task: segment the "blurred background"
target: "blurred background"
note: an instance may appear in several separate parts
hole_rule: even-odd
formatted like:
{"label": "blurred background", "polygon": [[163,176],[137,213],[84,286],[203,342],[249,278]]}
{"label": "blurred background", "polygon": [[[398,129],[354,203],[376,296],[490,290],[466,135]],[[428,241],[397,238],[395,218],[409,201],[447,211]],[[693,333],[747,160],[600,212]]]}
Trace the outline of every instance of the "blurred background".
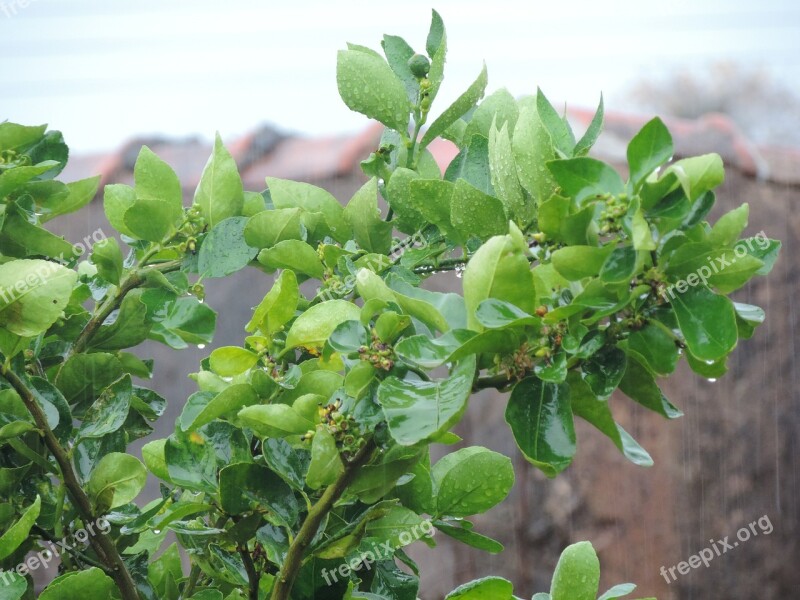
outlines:
{"label": "blurred background", "polygon": [[[557,554],[570,542],[590,538],[600,552],[604,587],[624,581],[639,582],[638,596],[656,595],[661,599],[800,599],[800,458],[800,400],[796,359],[798,270],[794,258],[800,233],[800,4],[789,0],[674,0],[670,2],[563,0],[557,3],[452,1],[388,3],[295,1],[288,3],[195,0],[108,2],[97,0],[0,0],[0,118],[28,124],[47,123],[63,132],[73,151],[65,181],[101,173],[104,183],[131,182],[133,163],[141,145],[148,144],[177,170],[190,200],[210,149],[209,138],[219,129],[241,167],[246,189],[262,190],[265,175],[307,180],[329,189],[345,202],[363,180],[358,163],[376,148],[381,128],[348,111],[338,97],[335,79],[336,51],[350,41],[378,48],[382,33],[398,34],[422,49],[432,5],[442,14],[448,29],[449,59],[437,112],[465,89],[487,61],[491,90],[504,86],[517,96],[542,88],[555,104],[568,102],[568,114],[577,130],[584,128],[602,90],[606,99],[607,123],[595,155],[622,167],[626,142],[652,114],[664,115],[675,137],[677,157],[712,151],[722,154],[729,171],[713,218],[747,200],[751,205],[750,235],[762,231],[784,242],[782,255],[770,277],[736,293],[736,299],[765,307],[768,321],[733,355],[726,378],[712,384],[684,368],[665,386],[666,395],[687,414],[673,423],[640,411],[624,398],[614,399],[615,415],[652,455],[657,465],[647,470],[628,463],[600,433],[582,426],[576,463],[556,480],[546,480],[524,462],[510,439],[502,414],[504,402],[487,391],[475,400],[458,430],[468,443],[485,445],[513,456],[519,479],[508,501],[477,521],[476,529],[505,543],[505,552],[492,557],[442,540],[439,550],[414,549],[423,566],[422,600],[434,600],[470,578],[496,573],[511,578],[520,597],[547,589]],[[225,283],[208,282],[209,301],[220,313],[215,345],[240,344],[250,310],[271,286],[269,279],[241,273]],[[164,437],[194,385],[185,377],[211,349],[176,352],[153,344],[145,350],[157,359],[155,386],[172,404],[155,435]],[[659,572],[766,515],[774,528],[668,585]],[[61,225],[61,232],[76,240],[100,227],[108,231],[100,199]],[[433,149],[442,166],[455,154],[445,143]],[[438,283],[439,288],[460,288],[455,279]]]}

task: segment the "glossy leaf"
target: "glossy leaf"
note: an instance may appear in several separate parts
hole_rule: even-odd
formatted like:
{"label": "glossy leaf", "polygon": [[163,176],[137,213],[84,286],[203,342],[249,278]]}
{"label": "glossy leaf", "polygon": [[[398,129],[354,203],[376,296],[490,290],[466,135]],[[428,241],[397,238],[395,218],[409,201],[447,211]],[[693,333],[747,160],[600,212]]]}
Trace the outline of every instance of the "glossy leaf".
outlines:
{"label": "glossy leaf", "polygon": [[598,593],[600,574],[599,562],[595,550],[589,542],[580,542],[567,547],[561,554],[553,576],[550,593],[553,600],[594,600]]}
{"label": "glossy leaf", "polygon": [[448,454],[434,465],[431,472],[434,484],[434,494],[436,498],[436,516],[463,517],[485,512],[506,498],[514,483],[514,471],[509,458],[505,456],[482,447],[468,447]]}
{"label": "glossy leaf", "polygon": [[219,221],[216,225],[204,239],[199,251],[198,260],[198,269],[203,276],[211,278],[225,277],[242,269],[258,255],[258,249],[249,245],[246,241],[244,235],[244,230],[248,221],[246,217],[236,216]]}
{"label": "glossy leaf", "polygon": [[654,118],[645,125],[633,138],[630,142],[627,149],[627,156],[630,169],[630,179],[636,189],[652,173],[671,158],[674,152],[671,135],[660,118]]}
{"label": "glossy leaf", "polygon": [[488,76],[485,63],[482,70],[476,79],[464,93],[460,96],[444,111],[433,121],[424,134],[420,142],[420,147],[425,148],[436,138],[440,136],[445,130],[468,111],[475,106],[478,101],[483,97],[488,80]]}
{"label": "glossy leaf", "polygon": [[14,552],[19,546],[23,544],[28,537],[30,531],[39,516],[41,507],[41,498],[37,495],[35,500],[10,527],[8,527],[0,537],[0,560],[4,560]]}
{"label": "glossy leaf", "polygon": [[505,414],[506,421],[510,426],[516,442],[526,459],[540,469],[549,477],[553,477],[565,469],[571,462],[576,451],[576,439],[573,422],[572,412],[569,401],[569,388],[564,384],[545,383],[536,378],[527,378],[517,384],[511,392]]}
{"label": "glossy leaf", "polygon": [[382,381],[377,393],[377,400],[383,409],[392,436],[400,445],[409,446],[424,440],[430,440],[447,431],[460,419],[472,390],[472,385],[475,375],[475,357],[469,357],[457,364],[447,379],[435,382],[402,380],[392,376]]}

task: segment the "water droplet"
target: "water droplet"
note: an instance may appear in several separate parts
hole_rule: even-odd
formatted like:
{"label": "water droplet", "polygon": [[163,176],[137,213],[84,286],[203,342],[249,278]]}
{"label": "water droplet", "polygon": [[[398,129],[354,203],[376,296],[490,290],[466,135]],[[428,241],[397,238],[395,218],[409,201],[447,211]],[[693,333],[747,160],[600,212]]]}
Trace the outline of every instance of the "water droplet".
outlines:
{"label": "water droplet", "polygon": [[200,304],[204,304],[204,299],[200,299],[198,300]]}
{"label": "water droplet", "polygon": [[715,378],[709,378],[706,380],[710,383],[714,383],[718,380]]}
{"label": "water droplet", "polygon": [[201,350],[205,348],[206,346],[206,344],[199,344],[198,343],[197,348]]}
{"label": "water droplet", "polygon": [[163,531],[159,529],[158,529],[154,529],[153,532],[154,534],[158,535]]}

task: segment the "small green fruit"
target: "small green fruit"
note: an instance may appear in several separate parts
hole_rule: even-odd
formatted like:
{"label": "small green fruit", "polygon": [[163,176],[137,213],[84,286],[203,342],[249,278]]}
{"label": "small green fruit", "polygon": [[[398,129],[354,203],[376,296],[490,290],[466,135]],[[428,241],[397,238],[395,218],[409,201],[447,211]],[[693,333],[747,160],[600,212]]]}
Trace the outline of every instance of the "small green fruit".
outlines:
{"label": "small green fruit", "polygon": [[422,79],[426,77],[430,69],[430,62],[427,57],[415,53],[408,61],[408,65],[413,75],[419,79]]}

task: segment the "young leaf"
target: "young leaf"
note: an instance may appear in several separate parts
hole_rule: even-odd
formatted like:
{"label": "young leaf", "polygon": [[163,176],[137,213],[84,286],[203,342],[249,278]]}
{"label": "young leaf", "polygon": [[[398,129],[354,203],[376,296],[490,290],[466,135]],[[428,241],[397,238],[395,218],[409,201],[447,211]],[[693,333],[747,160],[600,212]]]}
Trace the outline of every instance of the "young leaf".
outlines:
{"label": "young leaf", "polygon": [[340,96],[349,109],[376,120],[401,133],[407,134],[411,105],[404,85],[384,59],[379,56],[357,50],[340,50],[337,59],[337,83]]}
{"label": "young leaf", "polygon": [[562,553],[553,576],[550,593],[553,600],[592,600],[596,598],[599,587],[600,572],[599,563],[595,550],[589,542],[580,542],[567,547]]}
{"label": "young leaf", "polygon": [[194,203],[199,206],[210,228],[214,228],[220,222],[230,217],[241,216],[244,203],[244,195],[242,182],[235,161],[223,144],[221,137],[217,132],[213,150],[204,170],[194,196]]}
{"label": "young leaf", "polygon": [[558,184],[566,195],[574,199],[579,205],[586,200],[608,194],[617,195],[624,192],[625,186],[620,176],[611,166],[592,158],[581,157],[572,159],[549,161],[547,166]]}
{"label": "young leaf", "polygon": [[645,125],[633,138],[630,142],[627,149],[627,157],[630,169],[630,180],[635,189],[639,188],[644,180],[659,167],[668,161],[672,156],[674,151],[671,135],[660,118],[654,118]]}
{"label": "young leaf", "polygon": [[14,552],[28,537],[30,531],[40,514],[41,503],[41,499],[38,494],[35,501],[24,512],[19,519],[6,529],[0,538],[0,560],[4,560]]}
{"label": "young leaf", "polygon": [[377,179],[373,177],[354,194],[344,211],[344,216],[351,228],[355,239],[361,248],[370,252],[382,254],[388,254],[392,240],[392,225],[381,218],[377,203],[378,186]]}
{"label": "young leaf", "polygon": [[426,148],[431,142],[442,134],[445,130],[474,106],[483,97],[488,80],[488,76],[485,63],[481,72],[477,78],[470,86],[455,102],[436,118],[426,131],[420,142],[420,148]]}
{"label": "young leaf", "polygon": [[604,115],[604,100],[601,93],[599,104],[594,116],[585,133],[577,143],[573,151],[573,156],[578,157],[585,156],[593,146],[602,131]]}
{"label": "young leaf", "polygon": [[462,585],[451,592],[445,597],[445,600],[512,600],[513,587],[510,581],[497,577],[486,577]]}

